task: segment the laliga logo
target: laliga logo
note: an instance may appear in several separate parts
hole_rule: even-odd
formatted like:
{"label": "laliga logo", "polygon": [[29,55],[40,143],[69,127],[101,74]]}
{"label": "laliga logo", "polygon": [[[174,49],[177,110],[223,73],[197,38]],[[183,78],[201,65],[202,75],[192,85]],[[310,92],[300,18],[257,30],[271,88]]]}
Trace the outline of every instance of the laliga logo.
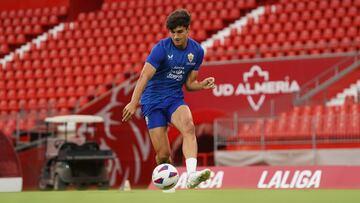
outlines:
{"label": "laliga logo", "polygon": [[310,170],[297,170],[293,172],[292,172],[288,170],[282,171],[284,170],[278,170],[271,174],[267,171],[265,169],[261,175],[260,179],[259,179],[257,187],[260,188],[296,188],[300,189],[307,188],[318,188],[320,187],[322,172],[321,170],[312,171]]}
{"label": "laliga logo", "polygon": [[[221,84],[217,85],[215,89],[213,89],[213,94],[218,97],[223,96],[237,96],[242,95],[246,96],[248,101],[250,105],[254,111],[258,111],[264,102],[266,94],[270,94],[291,93],[299,91],[300,89],[299,85],[296,80],[289,81],[289,77],[287,75],[283,80],[273,81],[269,81],[269,72],[261,69],[261,66],[255,65],[251,67],[250,71],[243,74],[243,83],[239,83],[236,88],[233,84],[225,83],[227,84]],[[255,73],[262,78],[263,78],[263,82],[257,81],[252,86],[249,80],[254,77]],[[258,94],[260,97],[257,102],[255,102],[253,96],[257,96]]]}

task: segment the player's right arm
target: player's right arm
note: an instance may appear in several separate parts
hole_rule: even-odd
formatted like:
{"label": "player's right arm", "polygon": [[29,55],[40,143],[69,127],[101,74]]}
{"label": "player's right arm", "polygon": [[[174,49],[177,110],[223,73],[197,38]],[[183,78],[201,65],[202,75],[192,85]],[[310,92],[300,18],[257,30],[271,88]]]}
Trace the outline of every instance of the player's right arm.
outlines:
{"label": "player's right arm", "polygon": [[166,56],[163,46],[162,46],[160,42],[153,47],[153,48],[150,54],[147,59],[145,64],[142,70],[139,78],[135,87],[130,103],[127,104],[123,110],[122,121],[128,121],[132,116],[135,112],[140,99],[143,92],[148,82],[154,75],[156,71],[156,70],[160,65]]}
{"label": "player's right arm", "polygon": [[131,101],[127,104],[123,110],[122,121],[127,121],[133,116],[135,112],[141,96],[149,80],[152,78],[156,71],[155,67],[153,67],[150,63],[146,62],[142,70],[139,78],[137,81],[134,91],[132,95]]}

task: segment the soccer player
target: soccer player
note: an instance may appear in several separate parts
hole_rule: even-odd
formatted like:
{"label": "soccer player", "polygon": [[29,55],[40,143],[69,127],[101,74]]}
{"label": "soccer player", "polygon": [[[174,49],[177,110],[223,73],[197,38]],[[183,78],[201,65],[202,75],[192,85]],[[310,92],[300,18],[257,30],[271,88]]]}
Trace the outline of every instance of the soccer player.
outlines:
{"label": "soccer player", "polygon": [[187,188],[194,188],[210,177],[210,170],[206,169],[201,171],[196,171],[197,163],[197,143],[191,111],[184,101],[184,97],[182,89],[184,83],[187,91],[194,91],[215,88],[213,76],[200,81],[197,80],[199,68],[203,60],[204,55],[204,51],[198,43],[189,37],[189,28],[191,17],[189,13],[184,9],[180,9],[173,12],[167,17],[166,26],[169,32],[170,37],[160,40],[153,48],[146,61],[136,85],[130,102],[124,107],[122,121],[127,121],[134,115],[141,96],[141,107],[149,132],[151,141],[156,153],[156,160],[157,164],[166,163],[171,163],[169,140],[167,136],[168,123],[173,124],[180,132],[183,137],[183,153],[186,160],[186,165],[188,177],[187,184]]}

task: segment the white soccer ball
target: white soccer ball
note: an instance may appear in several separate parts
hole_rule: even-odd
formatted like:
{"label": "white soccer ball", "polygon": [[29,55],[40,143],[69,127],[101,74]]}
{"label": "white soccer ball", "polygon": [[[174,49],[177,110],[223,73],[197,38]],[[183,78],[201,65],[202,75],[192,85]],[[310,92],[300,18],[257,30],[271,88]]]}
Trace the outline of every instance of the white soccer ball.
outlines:
{"label": "white soccer ball", "polygon": [[176,168],[170,164],[160,164],[153,170],[152,177],[152,181],[155,186],[160,189],[167,190],[173,188],[177,183],[179,179],[179,174]]}

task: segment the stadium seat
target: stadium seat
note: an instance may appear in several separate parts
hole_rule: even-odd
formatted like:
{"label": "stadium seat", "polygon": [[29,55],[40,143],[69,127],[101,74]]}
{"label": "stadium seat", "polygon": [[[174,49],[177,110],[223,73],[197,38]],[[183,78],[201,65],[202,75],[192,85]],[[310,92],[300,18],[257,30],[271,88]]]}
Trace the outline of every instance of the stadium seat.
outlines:
{"label": "stadium seat", "polygon": [[[195,1],[148,0],[150,1],[105,1],[100,10],[86,13],[80,13],[76,19],[64,23],[64,31],[54,35],[48,35],[48,39],[43,42],[38,46],[32,42],[30,52],[25,52],[23,56],[14,55],[14,61],[5,65],[16,71],[7,71],[3,74],[14,82],[9,81],[3,82],[4,89],[9,88],[9,94],[14,99],[13,92],[23,92],[28,89],[31,94],[35,90],[36,99],[45,92],[50,97],[66,97],[74,94],[78,97],[87,95],[89,85],[92,90],[100,89],[102,93],[108,90],[103,86],[113,81],[118,82],[123,80],[125,73],[139,72],[142,66],[139,62],[145,60],[152,46],[158,39],[167,36],[167,32],[159,20],[165,18],[168,13],[177,7],[185,7],[190,10],[194,19],[191,36],[201,42],[241,18],[247,17],[247,24],[239,28],[232,29],[229,36],[223,39],[214,41],[214,45],[208,49],[206,60],[250,59],[258,56],[269,57],[289,56],[356,51],[360,46],[359,32],[356,26],[360,25],[360,17],[358,13],[360,2],[356,0],[312,1],[276,1],[265,3],[265,14],[256,18],[245,16],[261,3],[254,0],[193,2]],[[52,26],[64,21],[67,13],[67,7],[54,7],[0,12],[1,19],[5,19],[0,27],[0,55],[5,55],[48,30]],[[307,122],[303,122],[303,128],[307,129]],[[351,47],[352,42],[357,45]],[[93,96],[95,91],[90,91]],[[25,96],[22,99],[31,97]]]}
{"label": "stadium seat", "polygon": [[76,87],[75,96],[76,96],[80,97],[86,95],[86,90],[85,86],[82,86],[78,85],[77,89]]}

